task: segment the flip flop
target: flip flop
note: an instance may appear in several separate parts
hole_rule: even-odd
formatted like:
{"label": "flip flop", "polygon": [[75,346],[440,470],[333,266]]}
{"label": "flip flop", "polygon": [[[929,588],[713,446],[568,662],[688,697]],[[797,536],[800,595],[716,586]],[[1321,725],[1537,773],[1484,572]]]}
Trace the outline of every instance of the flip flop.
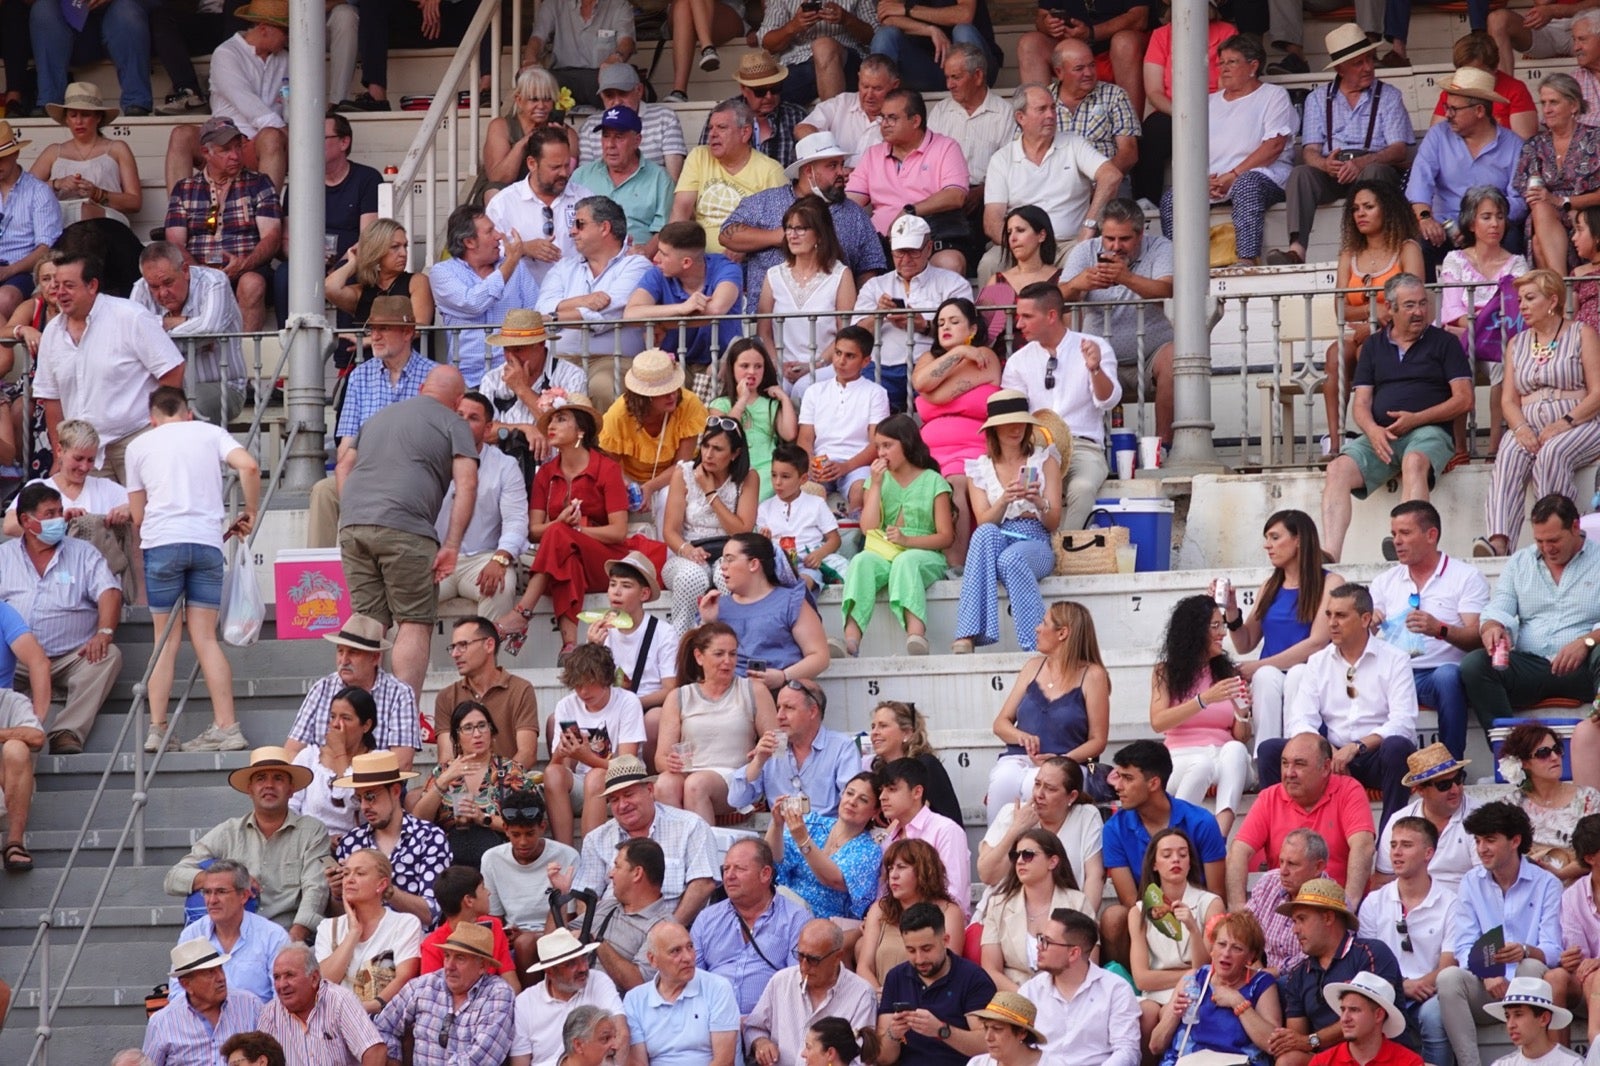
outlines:
{"label": "flip flop", "polygon": [[4,869],[8,872],[29,872],[33,870],[34,866],[33,858],[23,844],[14,842],[6,845],[2,851]]}

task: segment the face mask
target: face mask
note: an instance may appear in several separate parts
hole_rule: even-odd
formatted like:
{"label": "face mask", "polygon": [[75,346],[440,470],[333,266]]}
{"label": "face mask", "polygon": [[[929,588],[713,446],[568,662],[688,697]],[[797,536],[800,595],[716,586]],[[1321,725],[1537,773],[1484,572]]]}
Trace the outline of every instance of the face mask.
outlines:
{"label": "face mask", "polygon": [[39,539],[47,545],[53,546],[58,544],[66,538],[68,523],[65,517],[56,517],[40,521]]}

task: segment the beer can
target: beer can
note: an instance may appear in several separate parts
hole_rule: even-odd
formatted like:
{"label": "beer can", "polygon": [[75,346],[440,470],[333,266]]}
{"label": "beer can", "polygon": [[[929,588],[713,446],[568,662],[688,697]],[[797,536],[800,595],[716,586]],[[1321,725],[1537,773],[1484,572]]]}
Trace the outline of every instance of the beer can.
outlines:
{"label": "beer can", "polygon": [[1211,588],[1213,599],[1217,607],[1225,609],[1228,603],[1232,590],[1230,579],[1223,577],[1214,579],[1211,583]]}

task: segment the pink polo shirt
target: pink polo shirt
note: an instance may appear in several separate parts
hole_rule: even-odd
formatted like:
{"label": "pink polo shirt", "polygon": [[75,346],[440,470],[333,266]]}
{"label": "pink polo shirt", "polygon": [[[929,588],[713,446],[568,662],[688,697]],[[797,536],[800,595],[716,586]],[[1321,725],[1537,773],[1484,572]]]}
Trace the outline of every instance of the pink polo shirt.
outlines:
{"label": "pink polo shirt", "polygon": [[894,220],[908,203],[917,203],[946,188],[958,188],[965,194],[969,186],[969,170],[958,142],[942,134],[927,132],[922,143],[902,160],[895,160],[888,144],[879,142],[866,148],[848,181],[846,193],[868,197],[874,228],[881,235],[887,235]]}
{"label": "pink polo shirt", "polygon": [[1278,849],[1288,833],[1297,828],[1309,828],[1325,838],[1329,852],[1326,875],[1344,885],[1346,881],[1350,836],[1360,831],[1375,834],[1376,829],[1364,787],[1352,777],[1344,774],[1332,774],[1321,798],[1308,810],[1289,797],[1280,783],[1261,792],[1238,831],[1236,839],[1249,844],[1258,852],[1264,852],[1269,869],[1279,865]]}
{"label": "pink polo shirt", "polygon": [[964,828],[925,805],[917,815],[905,824],[889,842],[904,838],[924,841],[934,848],[944,864],[950,893],[960,906],[963,913],[970,915],[972,911],[971,891],[971,855]]}

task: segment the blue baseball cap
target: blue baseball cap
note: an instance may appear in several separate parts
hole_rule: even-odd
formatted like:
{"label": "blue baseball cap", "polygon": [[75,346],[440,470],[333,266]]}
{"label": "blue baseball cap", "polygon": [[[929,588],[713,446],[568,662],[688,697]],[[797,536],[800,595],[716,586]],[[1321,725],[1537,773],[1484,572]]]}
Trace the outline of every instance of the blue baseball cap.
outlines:
{"label": "blue baseball cap", "polygon": [[630,107],[620,105],[607,109],[603,114],[600,124],[600,130],[616,130],[637,133],[642,133],[642,124],[638,114]]}

